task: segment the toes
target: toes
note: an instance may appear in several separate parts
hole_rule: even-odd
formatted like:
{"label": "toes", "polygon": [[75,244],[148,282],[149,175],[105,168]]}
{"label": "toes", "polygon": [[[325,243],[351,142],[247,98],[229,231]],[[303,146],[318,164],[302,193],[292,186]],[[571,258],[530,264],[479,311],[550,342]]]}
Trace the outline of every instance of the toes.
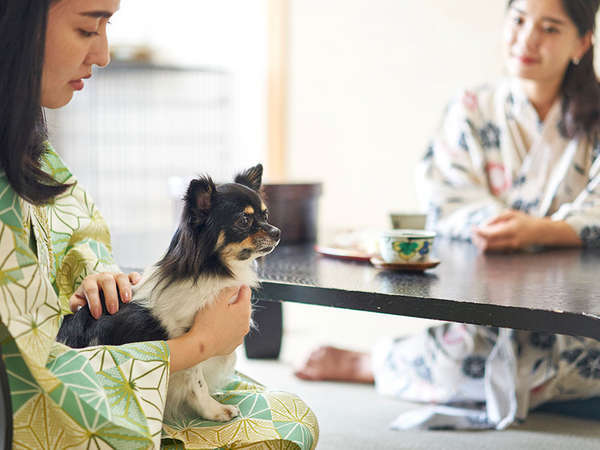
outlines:
{"label": "toes", "polygon": [[318,370],[313,370],[309,367],[304,367],[294,372],[294,375],[299,378],[305,380],[311,381],[322,380],[323,378],[322,373]]}
{"label": "toes", "polygon": [[307,375],[305,371],[303,370],[298,370],[294,372],[294,374],[295,376],[301,379],[308,380],[310,379]]}
{"label": "toes", "polygon": [[230,414],[230,419],[234,418],[239,416],[240,414],[239,408],[237,406],[229,405],[228,409]]}
{"label": "toes", "polygon": [[223,405],[222,409],[216,416],[214,420],[216,421],[223,422],[229,421],[236,417],[240,415],[239,409],[235,406],[231,405]]}
{"label": "toes", "polygon": [[331,347],[321,346],[310,353],[305,363],[307,366],[313,364],[319,364],[330,356],[331,352]]}

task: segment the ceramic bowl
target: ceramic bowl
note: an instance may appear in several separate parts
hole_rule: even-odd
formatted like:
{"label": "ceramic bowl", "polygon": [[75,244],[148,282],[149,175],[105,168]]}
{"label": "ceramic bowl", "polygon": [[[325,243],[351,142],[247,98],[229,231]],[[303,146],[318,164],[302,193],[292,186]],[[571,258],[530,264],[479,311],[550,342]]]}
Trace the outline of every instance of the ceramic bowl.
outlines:
{"label": "ceramic bowl", "polygon": [[379,249],[382,259],[388,263],[412,263],[425,262],[429,261],[435,236],[434,232],[424,230],[402,229],[384,231],[380,234],[379,241]]}

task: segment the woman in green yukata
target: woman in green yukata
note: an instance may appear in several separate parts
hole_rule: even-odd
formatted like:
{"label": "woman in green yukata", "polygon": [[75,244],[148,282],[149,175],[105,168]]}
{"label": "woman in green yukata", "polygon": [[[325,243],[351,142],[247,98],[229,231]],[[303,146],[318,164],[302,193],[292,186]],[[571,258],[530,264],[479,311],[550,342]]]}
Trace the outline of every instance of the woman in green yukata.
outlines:
{"label": "woman in green yukata", "polygon": [[125,302],[131,300],[131,286],[141,278],[137,273],[122,274],[112,259],[109,231],[95,205],[46,140],[46,128],[41,107],[58,108],[66,105],[92,74],[92,66],[104,67],[110,62],[107,38],[109,19],[119,9],[120,0],[6,0],[0,3],[0,162],[0,330],[2,353],[8,374],[13,414],[13,446],[27,448],[157,448],[161,445],[194,448],[314,449],[318,439],[318,426],[314,414],[296,395],[270,391],[238,374],[218,396],[220,401],[238,405],[242,415],[228,423],[219,424],[192,418],[176,423],[161,423],[169,373],[181,370],[217,355],[232,353],[249,331],[251,289],[224,289],[215,303],[198,314],[190,331],[181,337],[163,342],[146,342],[114,347],[93,347],[75,351],[54,342],[63,315],[87,303],[97,318],[101,313],[98,291],[104,292],[109,313],[118,309],[117,291]]}
{"label": "woman in green yukata", "polygon": [[[497,83],[462,92],[449,104],[439,130],[427,152],[421,167],[421,191],[429,208],[428,227],[446,238],[471,241],[482,251],[512,251],[537,246],[600,248],[600,86],[594,68],[593,35],[600,0],[509,0],[504,32],[506,66],[510,77]],[[415,336],[380,342],[370,355],[326,346],[313,352],[296,375],[309,380],[325,379],[375,383],[379,392],[401,399],[439,405],[401,415],[392,426],[396,428],[503,428],[525,419],[529,410],[539,407],[600,419],[600,343],[593,339],[448,323]],[[472,405],[466,409],[447,406],[456,403]],[[578,403],[564,403],[578,398]]]}

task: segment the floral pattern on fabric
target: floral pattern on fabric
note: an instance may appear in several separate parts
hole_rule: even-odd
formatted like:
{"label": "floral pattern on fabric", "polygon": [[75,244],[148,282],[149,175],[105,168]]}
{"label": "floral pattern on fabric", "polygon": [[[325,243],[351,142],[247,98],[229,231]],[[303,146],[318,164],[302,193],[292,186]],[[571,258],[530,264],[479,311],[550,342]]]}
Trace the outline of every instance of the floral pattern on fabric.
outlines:
{"label": "floral pattern on fabric", "polygon": [[[421,428],[432,429],[503,429],[526,418],[528,411],[550,401],[562,401],[600,396],[600,342],[592,339],[525,331],[492,328],[454,323],[449,323],[429,329],[424,333],[402,339],[386,340],[378,343],[373,354],[373,364],[377,391],[404,400],[426,402],[433,405],[401,414],[392,425],[395,429]],[[422,375],[427,366],[427,378]]]}
{"label": "floral pattern on fabric", "polygon": [[421,167],[421,188],[429,213],[427,226],[442,235],[461,240],[470,240],[472,227],[484,223],[509,207],[538,217],[549,216],[554,220],[563,220],[573,227],[587,247],[600,247],[600,158],[600,134],[569,139],[560,135],[559,124],[561,116],[560,99],[554,104],[542,124],[537,113],[515,80],[505,80],[499,83],[464,92],[449,104],[438,132],[428,148]]}
{"label": "floral pattern on fabric", "polygon": [[[119,271],[113,260],[108,228],[93,202],[66,168],[56,153],[49,146],[43,161],[43,168],[59,181],[73,184],[67,191],[45,207],[36,207],[20,199],[11,188],[5,175],[0,173],[0,335],[10,389],[14,423],[13,444],[15,448],[160,448],[199,448],[314,449],[318,439],[318,425],[314,414],[299,398],[287,393],[271,392],[239,375],[220,395],[222,401],[238,404],[244,415],[224,425],[194,420],[184,424],[163,425],[162,420],[169,373],[169,350],[165,341],[147,342],[116,346],[100,346],[74,350],[54,342],[63,316],[68,310],[68,299],[87,275],[102,271]],[[201,441],[210,444],[198,446]]]}
{"label": "floral pattern on fabric", "polygon": [[[587,247],[600,247],[600,135],[566,139],[559,133],[560,99],[555,102],[542,124],[535,109],[515,81],[505,80],[498,84],[464,92],[448,106],[440,128],[427,150],[420,169],[424,202],[428,207],[427,227],[448,238],[470,240],[472,227],[483,224],[510,207],[538,217],[550,216],[553,220],[563,220],[573,227]],[[460,324],[445,324],[413,337],[379,343],[374,350],[374,371],[377,389],[382,393],[405,400],[435,403],[432,407],[403,414],[393,423],[392,428],[466,429],[505,428],[526,418],[528,411],[546,402],[594,397],[600,395],[600,342],[590,339]],[[423,377],[423,367],[427,367],[430,378]]]}

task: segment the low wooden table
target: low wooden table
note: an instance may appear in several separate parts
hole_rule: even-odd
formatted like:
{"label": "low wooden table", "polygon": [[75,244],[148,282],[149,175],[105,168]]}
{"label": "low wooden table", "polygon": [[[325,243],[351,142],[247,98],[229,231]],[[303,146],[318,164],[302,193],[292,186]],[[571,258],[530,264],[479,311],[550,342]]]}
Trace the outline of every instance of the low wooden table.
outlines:
{"label": "low wooden table", "polygon": [[582,336],[600,339],[600,250],[563,249],[511,254],[480,254],[472,244],[462,242],[437,240],[435,244],[435,254],[442,262],[437,268],[421,273],[377,270],[368,263],[342,261],[322,256],[316,253],[311,246],[282,246],[258,263],[258,270],[263,287],[255,294],[259,300],[274,301],[285,301],[475,324]]}

